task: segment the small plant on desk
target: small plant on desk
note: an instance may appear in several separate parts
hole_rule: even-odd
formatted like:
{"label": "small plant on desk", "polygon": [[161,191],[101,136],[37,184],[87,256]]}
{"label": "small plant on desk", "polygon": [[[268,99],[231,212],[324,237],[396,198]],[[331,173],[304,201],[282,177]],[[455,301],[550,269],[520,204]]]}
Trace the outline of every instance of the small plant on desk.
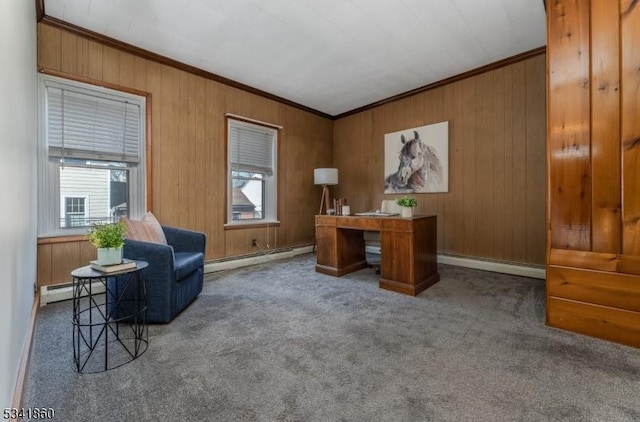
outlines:
{"label": "small plant on desk", "polygon": [[409,218],[413,217],[413,207],[417,207],[417,202],[415,198],[410,196],[404,196],[404,197],[397,199],[396,202],[401,207],[401,215],[405,218]]}
{"label": "small plant on desk", "polygon": [[415,198],[410,196],[404,196],[404,197],[397,199],[396,202],[399,206],[404,207],[415,207],[417,206],[417,202]]}

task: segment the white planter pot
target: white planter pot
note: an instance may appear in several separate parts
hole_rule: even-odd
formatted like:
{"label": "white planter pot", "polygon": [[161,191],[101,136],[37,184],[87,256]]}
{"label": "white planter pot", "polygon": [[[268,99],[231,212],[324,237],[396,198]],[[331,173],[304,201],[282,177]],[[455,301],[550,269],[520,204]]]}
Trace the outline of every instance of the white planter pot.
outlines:
{"label": "white planter pot", "polygon": [[411,207],[401,207],[401,216],[404,218],[412,218],[413,216],[413,208]]}
{"label": "white planter pot", "polygon": [[122,262],[122,258],[123,248],[97,248],[97,260],[100,265],[110,265],[119,264]]}

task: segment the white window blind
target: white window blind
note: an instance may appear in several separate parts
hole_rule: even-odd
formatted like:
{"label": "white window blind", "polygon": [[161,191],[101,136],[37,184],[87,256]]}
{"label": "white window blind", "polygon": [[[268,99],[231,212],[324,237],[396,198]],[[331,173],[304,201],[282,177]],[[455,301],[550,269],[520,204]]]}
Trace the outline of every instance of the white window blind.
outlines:
{"label": "white window blind", "polygon": [[48,156],[60,158],[76,158],[136,163],[140,161],[141,116],[140,105],[121,98],[98,97],[89,91],[76,87],[71,87],[49,82],[46,88]]}
{"label": "white window blind", "polygon": [[274,146],[275,130],[270,128],[249,124],[244,122],[240,123],[230,120],[229,123],[229,144],[230,164],[232,170],[260,173],[267,175],[273,175],[274,159]]}

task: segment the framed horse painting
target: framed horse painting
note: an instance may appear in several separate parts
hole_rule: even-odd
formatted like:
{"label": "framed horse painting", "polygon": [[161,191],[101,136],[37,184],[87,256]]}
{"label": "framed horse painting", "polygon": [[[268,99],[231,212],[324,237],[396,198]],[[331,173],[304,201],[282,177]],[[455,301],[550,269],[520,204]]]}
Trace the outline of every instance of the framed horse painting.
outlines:
{"label": "framed horse painting", "polygon": [[448,192],[448,121],[437,123],[396,132],[385,134],[385,173],[384,194],[403,193],[427,193]]}

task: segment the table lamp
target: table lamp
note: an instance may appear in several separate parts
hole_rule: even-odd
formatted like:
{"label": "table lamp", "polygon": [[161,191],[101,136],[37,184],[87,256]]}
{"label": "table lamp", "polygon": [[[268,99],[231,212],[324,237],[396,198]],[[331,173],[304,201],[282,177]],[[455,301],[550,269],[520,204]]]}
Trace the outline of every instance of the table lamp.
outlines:
{"label": "table lamp", "polygon": [[323,212],[323,207],[325,210],[330,207],[330,203],[329,190],[328,186],[338,184],[338,169],[334,168],[318,168],[314,170],[314,185],[323,185],[323,189],[319,212],[320,216]]}

